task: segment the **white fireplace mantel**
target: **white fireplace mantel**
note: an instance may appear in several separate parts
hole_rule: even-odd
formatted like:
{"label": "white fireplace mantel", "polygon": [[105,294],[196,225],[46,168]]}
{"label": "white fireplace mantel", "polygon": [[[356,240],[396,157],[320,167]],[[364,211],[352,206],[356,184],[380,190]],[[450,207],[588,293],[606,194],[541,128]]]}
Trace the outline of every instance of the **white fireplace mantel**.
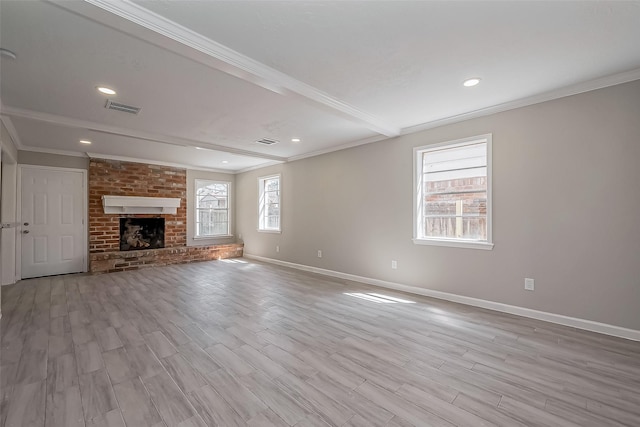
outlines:
{"label": "white fireplace mantel", "polygon": [[175,215],[180,204],[180,198],[143,197],[131,196],[118,196],[102,195],[102,201],[105,214],[166,214]]}

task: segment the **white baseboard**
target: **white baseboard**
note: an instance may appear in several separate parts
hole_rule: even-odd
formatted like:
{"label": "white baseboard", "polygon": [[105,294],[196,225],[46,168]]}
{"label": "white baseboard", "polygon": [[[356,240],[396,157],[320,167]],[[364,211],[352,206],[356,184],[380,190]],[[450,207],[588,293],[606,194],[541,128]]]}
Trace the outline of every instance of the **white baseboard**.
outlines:
{"label": "white baseboard", "polygon": [[483,308],[540,320],[562,325],[604,334],[636,341],[640,341],[640,331],[603,323],[546,312],[475,298],[401,284],[315,267],[278,260],[245,253],[244,257],[291,268],[338,278],[425,296]]}

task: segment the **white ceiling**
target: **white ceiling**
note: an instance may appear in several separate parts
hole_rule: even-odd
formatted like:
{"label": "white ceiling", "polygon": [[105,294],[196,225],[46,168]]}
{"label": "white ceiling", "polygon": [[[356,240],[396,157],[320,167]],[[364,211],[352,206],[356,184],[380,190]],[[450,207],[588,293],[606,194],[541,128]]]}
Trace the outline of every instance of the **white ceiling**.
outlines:
{"label": "white ceiling", "polygon": [[[17,59],[0,58],[2,118],[22,149],[160,162],[231,172],[374,141],[464,118],[640,78],[640,2],[323,2],[283,2],[125,1],[99,0],[54,2],[1,0],[0,5],[0,46],[17,53]],[[107,99],[143,108],[137,116],[104,109]],[[117,90],[116,96],[100,95],[94,87],[104,84]],[[477,76],[483,79],[478,87],[464,88],[462,80]],[[264,146],[254,143],[263,137],[281,141],[276,145]],[[81,145],[78,139],[91,139],[91,146]]]}

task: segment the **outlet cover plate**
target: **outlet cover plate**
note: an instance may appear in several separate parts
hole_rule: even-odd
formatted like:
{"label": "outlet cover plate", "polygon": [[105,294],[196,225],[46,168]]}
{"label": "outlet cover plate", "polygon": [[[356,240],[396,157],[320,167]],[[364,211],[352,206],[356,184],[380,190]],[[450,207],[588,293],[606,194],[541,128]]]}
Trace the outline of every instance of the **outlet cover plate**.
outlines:
{"label": "outlet cover plate", "polygon": [[530,278],[525,278],[525,284],[524,286],[525,290],[532,291],[534,291],[534,279]]}

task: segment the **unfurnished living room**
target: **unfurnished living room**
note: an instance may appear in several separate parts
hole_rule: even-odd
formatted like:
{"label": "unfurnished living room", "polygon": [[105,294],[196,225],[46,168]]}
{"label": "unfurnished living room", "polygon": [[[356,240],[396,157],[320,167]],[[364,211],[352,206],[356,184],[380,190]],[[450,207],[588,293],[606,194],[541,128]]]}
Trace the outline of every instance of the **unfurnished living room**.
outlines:
{"label": "unfurnished living room", "polygon": [[298,1],[0,0],[0,297],[0,427],[205,427],[640,426],[640,1]]}

